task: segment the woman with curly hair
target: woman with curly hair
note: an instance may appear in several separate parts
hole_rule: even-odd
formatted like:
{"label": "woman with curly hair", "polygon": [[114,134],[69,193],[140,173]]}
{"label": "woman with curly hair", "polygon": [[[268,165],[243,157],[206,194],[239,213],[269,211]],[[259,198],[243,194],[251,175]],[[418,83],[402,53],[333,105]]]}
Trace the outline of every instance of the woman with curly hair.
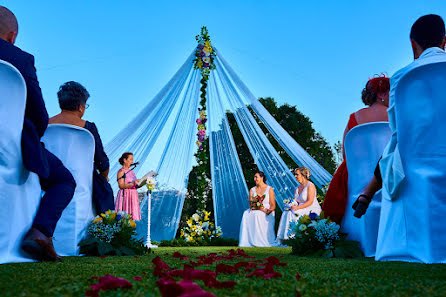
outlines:
{"label": "woman with curly hair", "polygon": [[327,191],[322,209],[327,217],[329,215],[332,220],[339,224],[341,223],[344,215],[347,201],[348,179],[348,175],[345,157],[344,146],[345,137],[352,128],[358,125],[373,122],[388,121],[387,109],[389,105],[389,95],[390,85],[389,78],[384,75],[369,79],[362,93],[362,102],[369,107],[361,109],[350,115],[348,123],[343,136],[343,161],[334,175]]}

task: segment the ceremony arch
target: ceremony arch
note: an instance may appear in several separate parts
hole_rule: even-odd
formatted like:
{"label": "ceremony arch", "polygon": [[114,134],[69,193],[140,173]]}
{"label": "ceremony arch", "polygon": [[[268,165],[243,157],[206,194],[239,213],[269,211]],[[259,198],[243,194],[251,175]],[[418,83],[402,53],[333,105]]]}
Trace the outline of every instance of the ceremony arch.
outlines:
{"label": "ceremony arch", "polygon": [[[244,210],[248,208],[248,189],[226,114],[232,113],[257,167],[267,175],[268,182],[275,190],[277,205],[283,210],[283,199],[294,197],[294,190],[298,185],[292,173],[265,135],[251,112],[255,113],[271,134],[298,166],[305,166],[311,170],[313,181],[320,189],[331,180],[331,175],[319,164],[287,133],[261,104],[226,61],[218,50],[211,45],[207,30],[203,27],[202,34],[197,36],[198,45],[177,72],[155,97],[106,145],[106,151],[111,161],[110,173],[112,177],[121,168],[117,161],[123,152],[132,152],[140,165],[134,170],[138,177],[153,169],[159,173],[157,189],[152,193],[152,223],[151,231],[152,239],[159,241],[173,239],[178,228],[188,183],[188,177],[193,165],[204,167],[210,162],[211,177],[209,181],[203,170],[199,171],[198,179],[204,187],[212,187],[215,223],[222,228],[224,237],[238,238],[240,222]],[[115,193],[118,188],[116,178],[112,178],[111,183]],[[142,210],[147,202],[145,198],[142,204]],[[143,221],[148,219],[143,213]],[[195,161],[194,153],[198,156]]]}

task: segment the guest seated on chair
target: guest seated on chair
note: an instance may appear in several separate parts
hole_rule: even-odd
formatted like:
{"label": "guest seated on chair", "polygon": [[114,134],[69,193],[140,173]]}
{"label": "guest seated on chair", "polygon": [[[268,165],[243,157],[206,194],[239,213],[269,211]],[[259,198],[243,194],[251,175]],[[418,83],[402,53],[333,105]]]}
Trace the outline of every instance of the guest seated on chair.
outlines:
{"label": "guest seated on chair", "polygon": [[[388,121],[387,108],[389,104],[389,92],[390,88],[389,79],[383,75],[369,80],[362,92],[362,100],[368,107],[361,109],[350,115],[348,123],[343,136],[343,143],[348,132],[355,126],[371,122]],[[344,147],[343,148],[343,161],[335,173],[331,181],[325,197],[322,209],[327,216],[337,223],[340,224],[344,215],[347,202],[348,176]]]}
{"label": "guest seated on chair", "polygon": [[[422,65],[446,60],[445,46],[446,42],[445,31],[445,24],[441,17],[437,15],[425,15],[417,20],[411,28],[410,37],[414,57],[414,61],[394,74],[391,79],[390,103],[389,110],[390,127],[395,127],[396,123],[395,110],[395,90],[401,78],[411,70]],[[398,150],[397,135],[397,131],[392,131],[391,139],[375,169],[374,176],[353,205],[353,209],[355,209],[355,216],[359,218],[364,215],[375,193],[383,187],[383,181],[387,184],[387,188],[390,195],[394,196],[405,175],[401,162]],[[381,172],[386,173],[386,176],[381,176]]]}
{"label": "guest seated on chair", "polygon": [[114,209],[114,199],[111,187],[108,183],[109,164],[109,160],[104,150],[100,136],[96,126],[93,122],[86,121],[82,119],[85,112],[88,107],[87,101],[90,96],[87,90],[80,84],[71,80],[60,86],[58,93],[59,105],[62,112],[49,119],[49,124],[66,124],[73,125],[84,128],[90,131],[94,137],[95,141],[94,167],[93,176],[93,200],[97,213],[105,213],[105,211]]}
{"label": "guest seated on chair", "polygon": [[[263,172],[257,172],[254,177],[254,179],[256,186],[250,190],[249,195],[250,209],[246,210],[243,215],[240,227],[240,232],[239,247],[269,247],[277,245],[275,241],[275,233],[274,229],[275,219],[275,207],[276,207],[274,190],[268,185],[266,183],[267,178]],[[262,197],[257,201],[256,197]]]}
{"label": "guest seated on chair", "polygon": [[282,214],[279,226],[277,238],[279,240],[289,239],[287,235],[289,230],[289,226],[292,221],[297,222],[298,218],[305,215],[309,215],[310,213],[314,213],[318,215],[321,213],[321,208],[318,201],[316,197],[316,188],[312,182],[309,179],[311,175],[309,169],[305,167],[302,167],[295,169],[295,175],[296,181],[300,184],[295,193],[295,200],[297,203],[297,205],[293,205],[290,210],[285,210]]}
{"label": "guest seated on chair", "polygon": [[39,175],[41,187],[46,193],[42,198],[31,228],[26,234],[21,244],[21,248],[32,258],[43,261],[60,261],[61,257],[54,250],[52,238],[56,225],[61,216],[63,211],[72,199],[76,186],[73,176],[57,157],[44,148],[40,141],[48,125],[48,116],[37,77],[33,56],[14,46],[18,30],[18,23],[13,13],[4,6],[0,6],[0,59],[9,62],[17,68],[25,80],[27,91],[27,95],[23,129],[22,134],[22,154],[25,168]]}

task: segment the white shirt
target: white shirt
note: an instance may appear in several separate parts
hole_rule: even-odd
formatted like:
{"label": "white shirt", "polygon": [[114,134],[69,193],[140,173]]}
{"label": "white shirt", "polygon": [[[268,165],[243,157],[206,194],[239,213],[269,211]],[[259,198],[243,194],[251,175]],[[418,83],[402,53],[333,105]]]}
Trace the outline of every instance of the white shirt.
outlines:
{"label": "white shirt", "polygon": [[397,138],[395,107],[395,91],[401,78],[414,69],[421,66],[428,64],[442,62],[446,62],[446,52],[440,48],[436,47],[432,47],[425,50],[420,56],[420,57],[405,67],[396,72],[390,79],[389,107],[387,111],[389,119],[389,123],[392,133],[391,138],[383,153],[382,158],[379,164],[381,173],[383,180],[383,186],[390,195],[391,199],[395,198],[400,184],[404,180],[405,176],[398,147]]}

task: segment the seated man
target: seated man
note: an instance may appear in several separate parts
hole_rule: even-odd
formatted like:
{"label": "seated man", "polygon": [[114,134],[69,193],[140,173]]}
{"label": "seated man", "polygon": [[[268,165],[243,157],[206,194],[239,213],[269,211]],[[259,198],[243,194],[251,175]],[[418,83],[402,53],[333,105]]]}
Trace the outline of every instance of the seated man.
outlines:
{"label": "seated man", "polygon": [[41,187],[46,193],[42,198],[31,228],[25,236],[21,245],[22,249],[34,259],[44,261],[60,261],[61,257],[55,252],[52,241],[52,236],[58,221],[62,213],[73,197],[76,185],[73,177],[58,158],[44,148],[40,141],[48,125],[48,116],[37,78],[34,63],[34,57],[14,46],[18,30],[18,23],[13,13],[5,7],[0,6],[0,59],[9,62],[19,70],[25,81],[27,89],[27,96],[24,123],[22,134],[22,155],[25,168],[39,175]]}
{"label": "seated man", "polygon": [[[426,15],[419,18],[414,24],[411,29],[410,37],[415,61],[398,71],[391,77],[390,84],[389,108],[388,110],[390,126],[394,128],[396,124],[395,113],[395,90],[401,78],[410,71],[420,66],[441,61],[446,61],[445,42],[446,44],[445,29],[445,24],[441,17],[437,15]],[[392,199],[396,196],[399,186],[405,177],[405,173],[402,167],[398,148],[397,137],[397,131],[392,131],[391,139],[384,152],[375,171],[374,176],[358,198],[353,207],[355,210],[355,216],[360,217],[364,214],[374,194],[384,186]]]}

